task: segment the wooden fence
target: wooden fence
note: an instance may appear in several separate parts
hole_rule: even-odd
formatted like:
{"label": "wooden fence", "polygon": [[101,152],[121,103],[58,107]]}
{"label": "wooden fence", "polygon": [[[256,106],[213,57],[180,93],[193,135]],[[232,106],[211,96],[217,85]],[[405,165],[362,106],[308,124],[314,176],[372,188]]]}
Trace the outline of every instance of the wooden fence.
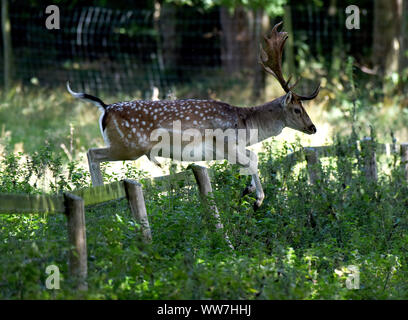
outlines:
{"label": "wooden fence", "polygon": [[[325,157],[338,157],[342,156],[338,151],[335,146],[318,146],[314,147],[305,147],[288,155],[285,160],[290,168],[297,163],[301,161],[306,160],[310,183],[314,184],[321,179],[320,164],[320,158]],[[377,161],[376,157],[379,155],[384,154],[388,156],[394,155],[398,155],[398,144],[382,144],[376,143],[368,137],[356,142],[355,150],[360,153],[363,163],[361,167],[368,180],[377,181],[378,177]],[[401,161],[401,165],[406,181],[408,181],[408,143],[403,143],[399,145]]]}
{"label": "wooden fence", "polygon": [[[68,259],[70,277],[76,282],[79,289],[87,290],[87,262],[86,228],[85,219],[85,207],[123,198],[127,198],[133,218],[140,224],[144,241],[148,242],[152,240],[151,230],[149,224],[141,184],[132,180],[124,180],[104,185],[97,186],[81,189],[60,195],[0,194],[0,214],[28,214],[35,213],[58,214],[62,213],[66,215],[68,236],[71,247]],[[168,187],[175,186],[179,181],[183,181],[184,185],[190,185],[194,182],[193,175],[198,186],[200,197],[205,205],[207,213],[212,215],[217,220],[216,229],[223,229],[216,204],[207,196],[212,190],[209,174],[206,168],[195,165],[190,165],[188,170],[172,175],[162,176],[149,180],[155,184],[164,185]],[[313,185],[320,179],[319,164],[319,157],[326,157],[339,156],[333,146],[321,146],[319,147],[307,147],[287,155],[285,161],[291,167],[298,162],[306,160],[310,181]],[[364,170],[368,179],[377,180],[376,154],[397,154],[397,148],[396,144],[375,144],[368,138],[361,141],[360,146],[364,159]],[[408,143],[400,144],[401,165],[404,171],[406,180],[408,180]],[[231,248],[233,248],[226,234],[226,240]]]}
{"label": "wooden fence", "polygon": [[121,198],[127,197],[133,217],[140,223],[144,238],[147,242],[151,240],[151,233],[144,204],[142,188],[140,184],[132,180],[125,180],[98,187],[94,187],[82,189],[60,195],[39,195],[17,194],[0,194],[0,214],[30,214],[34,213],[57,214],[65,213],[67,220],[67,225],[68,237],[71,247],[68,260],[70,277],[76,282],[79,289],[86,289],[87,263],[86,229],[85,220],[85,206],[93,205]]}
{"label": "wooden fence", "polygon": [[[59,195],[1,194],[0,195],[0,214],[31,214],[35,213],[56,214],[65,214],[67,219],[67,225],[68,239],[71,247],[68,258],[69,274],[80,290],[87,290],[87,251],[86,238],[85,207],[119,199],[126,197],[133,217],[140,225],[144,241],[150,242],[152,238],[141,184],[132,180],[124,180],[105,185],[86,188]],[[206,168],[195,165],[191,165],[189,170],[172,175],[158,177],[151,180],[158,185],[173,186],[182,180],[185,184],[191,184],[193,175],[197,181],[201,198],[205,203],[209,213],[213,215],[217,221],[216,228],[223,229],[216,206],[211,200],[207,199],[208,193],[212,192],[210,179]]]}

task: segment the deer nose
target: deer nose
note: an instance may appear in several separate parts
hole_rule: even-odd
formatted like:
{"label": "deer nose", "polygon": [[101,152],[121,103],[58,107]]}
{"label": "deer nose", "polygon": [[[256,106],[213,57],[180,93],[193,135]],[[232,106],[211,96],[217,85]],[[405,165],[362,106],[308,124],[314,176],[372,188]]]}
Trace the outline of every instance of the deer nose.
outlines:
{"label": "deer nose", "polygon": [[309,128],[309,129],[313,134],[317,132],[317,130],[315,126],[313,125],[312,124]]}

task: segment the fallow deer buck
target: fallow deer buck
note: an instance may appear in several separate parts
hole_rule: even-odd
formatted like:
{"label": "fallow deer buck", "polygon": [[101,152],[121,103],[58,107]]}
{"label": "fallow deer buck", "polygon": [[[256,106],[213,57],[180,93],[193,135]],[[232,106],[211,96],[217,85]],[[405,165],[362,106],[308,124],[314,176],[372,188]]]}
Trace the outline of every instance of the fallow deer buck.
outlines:
{"label": "fallow deer buck", "polygon": [[[260,62],[265,71],[273,75],[279,82],[286,94],[262,105],[247,108],[232,106],[226,103],[210,100],[131,101],[115,103],[107,105],[98,98],[84,93],[77,93],[72,91],[67,82],[67,89],[74,97],[91,102],[98,106],[102,112],[100,119],[100,129],[107,147],[91,149],[87,152],[90,166],[99,167],[99,161],[134,160],[144,155],[157,164],[154,154],[161,156],[178,160],[186,160],[179,155],[188,147],[199,151],[191,160],[227,159],[231,154],[235,155],[236,163],[251,170],[252,179],[244,194],[256,191],[255,210],[260,206],[264,198],[264,194],[257,171],[257,164],[256,155],[245,147],[273,136],[279,135],[285,126],[309,134],[316,134],[316,129],[302,105],[302,101],[314,99],[318,95],[320,84],[310,96],[301,96],[293,91],[296,84],[290,85],[291,76],[286,81],[282,74],[282,52],[288,34],[277,30],[282,21],[274,26],[269,36],[264,36],[264,45],[260,44]],[[183,135],[193,128],[202,136],[206,136],[206,144],[201,140],[192,147],[189,139],[181,139],[181,149],[177,149],[176,140],[177,135]],[[239,130],[249,133],[252,129],[258,131],[258,140],[248,138],[249,134],[239,136]],[[157,133],[167,134],[171,139],[166,143],[158,143]],[[92,181],[94,185],[103,184],[102,178],[95,175],[91,169]],[[240,151],[239,144],[244,139],[244,148]],[[221,137],[221,143],[214,142]],[[211,133],[208,141],[207,132]],[[229,130],[229,135],[223,134]],[[248,156],[252,161],[247,162]]]}

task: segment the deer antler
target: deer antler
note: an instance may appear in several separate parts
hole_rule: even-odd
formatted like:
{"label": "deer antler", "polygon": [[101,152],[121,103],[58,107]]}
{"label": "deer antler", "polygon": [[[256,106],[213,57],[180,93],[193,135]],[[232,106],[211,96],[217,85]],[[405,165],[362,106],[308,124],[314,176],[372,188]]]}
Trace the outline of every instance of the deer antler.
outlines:
{"label": "deer antler", "polygon": [[277,29],[284,22],[280,22],[274,26],[271,32],[271,36],[269,37],[265,34],[264,38],[266,46],[264,50],[262,44],[260,45],[261,59],[261,63],[263,67],[267,72],[271,74],[278,80],[285,92],[287,92],[290,90],[288,85],[291,78],[290,76],[286,82],[282,74],[282,65],[281,67],[283,49],[285,42],[288,37],[288,32],[278,32]]}
{"label": "deer antler", "polygon": [[295,95],[301,100],[311,100],[315,98],[318,94],[320,90],[320,82],[316,88],[313,93],[307,96]]}
{"label": "deer antler", "polygon": [[261,43],[260,48],[260,62],[263,67],[265,71],[273,75],[279,82],[286,93],[290,91],[300,100],[310,100],[316,97],[319,92],[320,88],[320,83],[312,94],[308,96],[302,96],[295,94],[292,90],[298,83],[299,79],[297,79],[293,85],[289,86],[289,84],[292,78],[291,74],[286,81],[284,78],[282,72],[282,58],[283,48],[288,36],[288,32],[278,32],[278,27],[284,22],[280,22],[274,26],[269,37],[266,35],[264,36],[265,44],[266,44],[265,49]]}

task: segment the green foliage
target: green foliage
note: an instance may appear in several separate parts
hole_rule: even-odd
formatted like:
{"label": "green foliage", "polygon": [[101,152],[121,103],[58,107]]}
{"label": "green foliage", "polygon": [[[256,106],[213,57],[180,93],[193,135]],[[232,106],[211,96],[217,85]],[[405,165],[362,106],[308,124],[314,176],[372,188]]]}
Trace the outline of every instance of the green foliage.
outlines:
{"label": "green foliage", "polygon": [[[388,170],[381,171],[378,184],[370,183],[356,165],[360,157],[345,139],[339,137],[334,148],[341,157],[340,163],[335,158],[323,160],[322,177],[313,187],[309,182],[305,165],[300,165],[294,170],[289,170],[285,155],[300,148],[299,143],[279,147],[277,140],[265,144],[265,151],[260,154],[259,166],[266,196],[263,206],[255,213],[252,208],[253,196],[239,197],[250,177],[239,176],[238,168],[225,162],[214,163],[213,190],[212,197],[217,204],[225,230],[235,248],[231,251],[220,232],[214,232],[214,221],[201,204],[196,188],[179,184],[163,193],[158,185],[144,184],[146,205],[154,239],[152,245],[141,242],[140,227],[131,217],[126,200],[116,201],[88,208],[86,214],[88,251],[89,289],[88,293],[77,293],[67,277],[67,243],[64,216],[22,215],[2,215],[0,233],[1,262],[0,277],[0,297],[4,299],[62,299],[81,298],[104,299],[406,299],[408,290],[406,247],[408,243],[406,207],[408,203],[408,189],[397,161],[379,160]],[[17,157],[7,154],[3,163],[0,181],[7,182],[8,191],[41,192],[38,184],[29,188],[24,182],[27,172],[24,166],[17,169]],[[50,166],[57,177],[63,171],[60,164],[45,148],[33,158],[39,167],[34,174],[43,174],[44,166]],[[60,290],[51,291],[45,288],[45,267],[51,264],[58,265],[63,276]],[[360,290],[348,290],[346,284],[350,265],[358,266],[360,273]],[[129,167],[128,177],[139,178],[145,176],[143,172]],[[79,174],[75,163],[70,163],[69,170],[71,178]],[[87,180],[81,177],[71,182],[83,187]],[[11,181],[13,175],[22,178]],[[104,177],[113,180],[120,177]]]}
{"label": "green foliage", "polygon": [[80,188],[88,185],[89,173],[82,168],[78,166],[78,161],[69,161],[66,167],[63,166],[61,156],[51,151],[51,147],[47,142],[40,150],[28,155],[24,155],[20,153],[16,155],[7,148],[5,153],[0,162],[0,193],[41,193],[47,191],[57,193],[61,191],[72,190],[76,188]]}

